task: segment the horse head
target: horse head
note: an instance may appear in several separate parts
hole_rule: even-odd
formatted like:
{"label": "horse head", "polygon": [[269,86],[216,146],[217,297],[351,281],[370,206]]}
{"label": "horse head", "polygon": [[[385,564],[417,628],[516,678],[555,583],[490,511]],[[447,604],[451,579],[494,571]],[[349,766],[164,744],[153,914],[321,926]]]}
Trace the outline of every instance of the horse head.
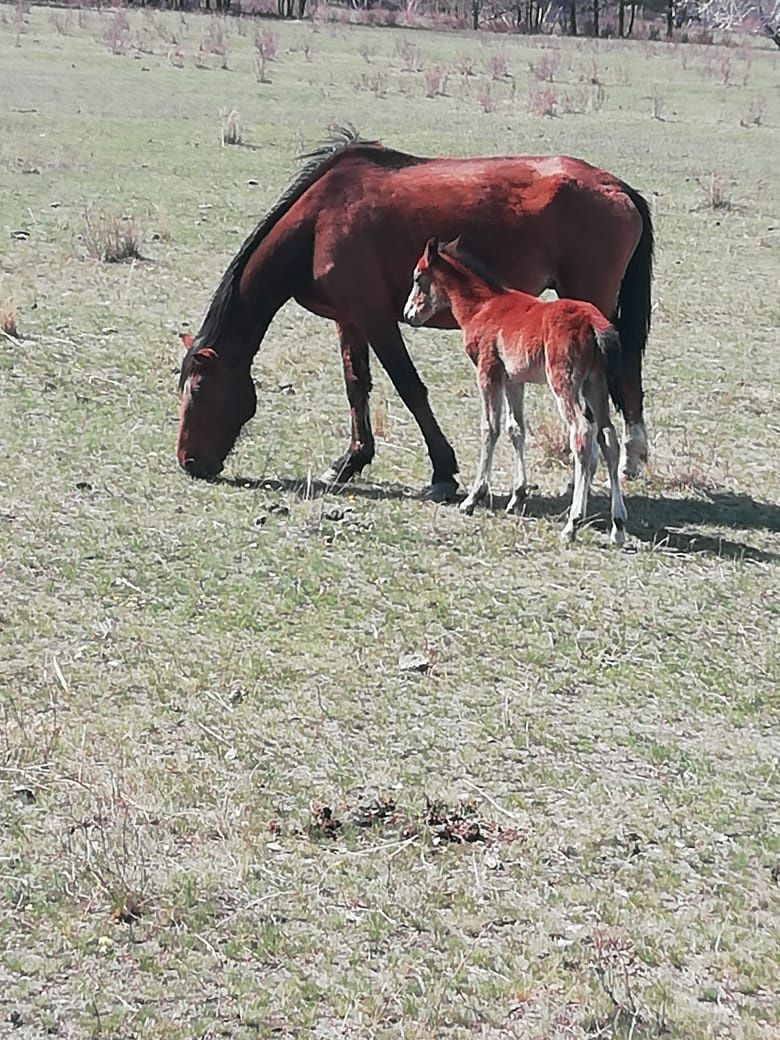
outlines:
{"label": "horse head", "polygon": [[432,237],[427,242],[423,253],[415,266],[410,294],[404,307],[404,318],[411,326],[419,326],[424,324],[436,314],[449,306],[446,295],[438,285],[434,276],[434,267],[440,256],[440,245],[437,237]]}
{"label": "horse head", "polygon": [[222,470],[225,459],[234,446],[242,426],[254,415],[256,408],[256,393],[248,365],[236,367],[228,365],[215,348],[197,344],[189,334],[180,336],[187,353],[182,362],[179,382],[180,396],[180,415],[176,452],[179,464],[191,476],[208,478],[216,476]]}

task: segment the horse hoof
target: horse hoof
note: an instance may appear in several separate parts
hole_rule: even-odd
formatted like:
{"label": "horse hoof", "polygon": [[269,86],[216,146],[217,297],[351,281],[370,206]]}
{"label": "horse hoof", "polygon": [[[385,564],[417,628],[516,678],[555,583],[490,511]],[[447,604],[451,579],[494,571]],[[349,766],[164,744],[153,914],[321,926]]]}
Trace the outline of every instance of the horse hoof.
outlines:
{"label": "horse hoof", "polygon": [[425,491],[424,496],[426,500],[439,503],[452,501],[457,497],[458,491],[458,485],[456,481],[452,480],[446,480],[431,484]]}
{"label": "horse hoof", "polygon": [[575,535],[576,533],[574,528],[566,527],[560,532],[560,539],[563,544],[566,545],[572,544],[575,540]]}
{"label": "horse hoof", "polygon": [[318,478],[321,483],[330,484],[342,484],[346,483],[351,479],[352,473],[347,467],[337,469],[333,466],[329,466]]}
{"label": "horse hoof", "polygon": [[473,514],[476,504],[476,500],[467,499],[462,502],[459,508],[460,512],[465,515],[470,516]]}
{"label": "horse hoof", "polygon": [[625,542],[625,532],[621,529],[616,528],[618,527],[613,527],[611,534],[611,543],[617,546],[623,546]]}

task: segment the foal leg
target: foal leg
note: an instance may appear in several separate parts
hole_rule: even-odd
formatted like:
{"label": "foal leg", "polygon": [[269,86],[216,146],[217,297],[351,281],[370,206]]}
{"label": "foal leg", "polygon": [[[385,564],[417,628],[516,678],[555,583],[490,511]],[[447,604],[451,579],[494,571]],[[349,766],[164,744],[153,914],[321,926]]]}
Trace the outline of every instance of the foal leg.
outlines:
{"label": "foal leg", "polygon": [[494,452],[500,433],[504,396],[503,379],[494,377],[492,378],[482,375],[478,380],[482,398],[482,416],[481,425],[482,445],[478,471],[467,498],[461,503],[460,510],[469,516],[473,513],[476,504],[484,498],[488,491]]}
{"label": "foal leg", "polygon": [[440,428],[428,402],[428,393],[409,355],[397,324],[392,322],[373,325],[366,329],[369,342],[400,396],[415,418],[426,442],[433,469],[429,497],[436,501],[450,500],[456,496],[458,486],[455,476],[459,470],[454,451]]}
{"label": "foal leg", "polygon": [[572,394],[565,397],[557,397],[559,408],[564,419],[568,426],[570,446],[574,461],[574,487],[569,515],[565,526],[561,534],[561,539],[566,542],[573,542],[577,528],[586,516],[591,475],[591,463],[594,433],[593,425],[586,416],[578,399]]}
{"label": "foal leg", "polygon": [[[629,343],[630,332],[625,329],[621,332],[622,354],[618,379],[623,400],[624,438],[621,466],[622,475],[627,479],[633,479],[638,475],[648,456],[648,438],[643,415],[642,348],[638,343]],[[616,304],[624,269],[604,272],[600,265],[593,263],[592,268],[567,271],[560,276],[557,290],[558,296],[589,301],[599,308],[603,314],[611,320],[616,320]]]}
{"label": "foal leg", "polygon": [[598,444],[608,470],[611,501],[611,514],[612,524],[610,537],[613,544],[622,545],[625,540],[625,527],[627,513],[621,490],[619,474],[620,460],[620,448],[616,432],[610,418],[608,392],[605,380],[591,379],[586,390],[586,398],[594,415],[597,431]]}
{"label": "foal leg", "polygon": [[525,435],[524,412],[524,399],[525,383],[507,378],[505,384],[505,393],[508,409],[507,433],[514,449],[515,455],[514,477],[511,497],[506,508],[507,513],[513,513],[527,497],[528,491],[527,474],[524,457]]}
{"label": "foal leg", "polygon": [[346,390],[350,407],[351,429],[351,439],[347,451],[332,463],[320,478],[325,483],[346,482],[372,462],[375,451],[374,439],[370,420],[369,397],[372,386],[370,372],[367,341],[355,326],[338,326]]}

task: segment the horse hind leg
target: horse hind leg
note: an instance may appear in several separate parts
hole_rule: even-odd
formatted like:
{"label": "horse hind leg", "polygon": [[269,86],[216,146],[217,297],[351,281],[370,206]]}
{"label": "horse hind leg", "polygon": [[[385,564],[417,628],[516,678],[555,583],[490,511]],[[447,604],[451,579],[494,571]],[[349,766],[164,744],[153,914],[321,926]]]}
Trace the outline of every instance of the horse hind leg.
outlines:
{"label": "horse hind leg", "polygon": [[327,468],[320,478],[325,483],[344,483],[361,472],[364,467],[372,462],[375,452],[375,443],[370,421],[369,398],[372,387],[368,353],[368,343],[355,326],[338,326],[346,391],[350,408],[351,434],[350,444],[346,451]]}
{"label": "horse hind leg", "polygon": [[625,542],[625,528],[627,513],[620,485],[620,467],[621,453],[616,431],[610,419],[608,394],[606,380],[591,380],[586,391],[587,397],[596,422],[598,444],[608,470],[611,504],[611,528],[610,539],[614,544],[621,545]]}
{"label": "horse hind leg", "polygon": [[521,382],[517,382],[507,379],[505,386],[505,393],[508,409],[507,432],[515,453],[514,479],[511,496],[506,508],[507,513],[514,513],[528,496],[527,472],[524,458],[525,436],[524,409],[524,397],[525,385]]}
{"label": "horse hind leg", "polygon": [[471,516],[477,503],[483,499],[488,492],[494,452],[500,434],[504,397],[503,380],[494,373],[480,373],[478,378],[482,399],[482,413],[481,428],[482,442],[481,453],[477,474],[468,495],[460,507],[461,512]]}
{"label": "horse hind leg", "polygon": [[568,519],[561,534],[561,538],[565,543],[574,541],[577,529],[586,516],[591,476],[591,465],[594,435],[593,424],[588,420],[580,403],[573,394],[563,399],[558,396],[558,403],[563,417],[568,426],[570,446],[574,462],[574,486]]}

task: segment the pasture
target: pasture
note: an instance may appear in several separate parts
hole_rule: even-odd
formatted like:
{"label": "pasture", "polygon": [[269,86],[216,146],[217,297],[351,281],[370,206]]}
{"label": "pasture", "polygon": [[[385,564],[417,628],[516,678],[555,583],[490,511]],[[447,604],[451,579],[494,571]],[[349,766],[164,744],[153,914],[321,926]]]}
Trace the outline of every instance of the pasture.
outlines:
{"label": "pasture", "polygon": [[[82,1037],[616,1038],[780,1038],[777,586],[780,548],[780,454],[778,56],[768,41],[723,47],[493,37],[319,24],[217,24],[199,17],[128,11],[124,45],[116,48],[117,14],[0,7],[0,569],[0,1035]],[[549,393],[528,392],[530,478],[540,486],[522,518],[502,515],[512,460],[502,438],[494,478],[496,499],[469,517],[417,497],[430,472],[419,432],[374,363],[377,461],[352,488],[319,496],[310,481],[344,448],[349,430],[336,337],[329,324],[289,304],[276,318],[254,367],[259,409],[218,483],[191,482],[174,463],[180,329],[195,331],[227,262],[330,123],[351,121],[366,135],[418,154],[570,153],[621,175],[652,202],[657,238],[654,322],[645,367],[651,462],[627,493],[628,543],[623,551],[607,544],[603,466],[597,477],[593,524],[572,548],[559,545],[568,467]],[[479,453],[479,404],[459,333],[404,332],[468,483]],[[88,255],[106,227],[129,231],[138,237],[143,261],[107,264]],[[253,35],[270,29],[280,37],[261,84],[252,65]],[[243,144],[222,147],[221,133],[239,121]],[[225,32],[228,64],[208,43]],[[448,75],[430,98],[433,70]]]}

